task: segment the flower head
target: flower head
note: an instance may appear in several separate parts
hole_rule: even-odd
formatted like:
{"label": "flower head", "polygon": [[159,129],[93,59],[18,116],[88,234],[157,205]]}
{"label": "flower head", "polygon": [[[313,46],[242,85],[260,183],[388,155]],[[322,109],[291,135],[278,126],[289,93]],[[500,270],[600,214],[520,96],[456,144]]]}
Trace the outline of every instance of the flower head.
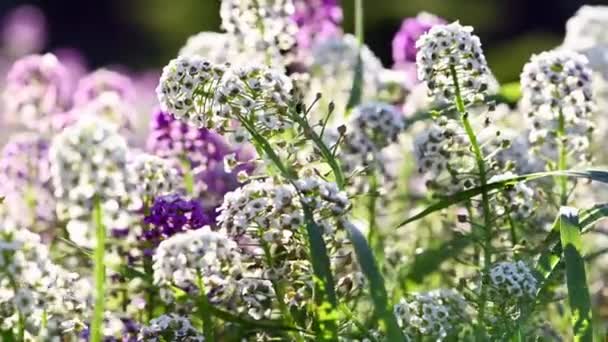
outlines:
{"label": "flower head", "polygon": [[488,277],[492,292],[492,300],[498,302],[518,301],[526,298],[531,299],[535,298],[538,287],[538,283],[529,267],[521,260],[514,262],[499,262],[493,265],[489,271]]}
{"label": "flower head", "polygon": [[118,134],[114,125],[90,116],[85,116],[75,124],[67,128],[53,139],[49,152],[53,185],[58,202],[57,209],[59,218],[69,220],[67,228],[74,242],[89,245],[92,231],[86,222],[90,222],[94,199],[96,197],[100,200],[104,209],[104,219],[110,220],[105,225],[110,228],[116,227],[118,217],[114,216],[120,214],[120,202],[124,200],[126,195],[126,164],[127,146],[124,138]]}
{"label": "flower head", "polygon": [[407,64],[416,63],[417,50],[416,42],[421,36],[429,31],[434,25],[446,24],[445,20],[432,14],[425,12],[421,12],[415,17],[408,18],[404,19],[399,30],[395,35],[392,42],[392,51],[393,61],[397,67]]}
{"label": "flower head", "polygon": [[156,92],[162,110],[171,113],[177,118],[198,127],[210,128],[215,126],[214,116],[212,116],[213,100],[217,84],[224,73],[225,68],[218,64],[213,64],[200,57],[191,55],[189,56],[180,56],[170,61],[168,65],[164,67]]}
{"label": "flower head", "polygon": [[240,255],[236,242],[221,233],[211,231],[208,227],[182,232],[160,243],[153,257],[154,283],[161,286],[176,286],[186,291],[196,293],[204,289],[205,293],[213,303],[221,302],[231,296],[235,289],[235,278],[241,272]]}
{"label": "flower head", "polygon": [[3,20],[1,36],[3,48],[7,49],[11,56],[18,57],[41,51],[46,43],[47,36],[46,27],[46,19],[43,12],[38,7],[27,5],[23,5],[11,10]]}
{"label": "flower head", "polygon": [[221,33],[208,31],[204,31],[193,35],[188,38],[185,44],[179,51],[178,55],[191,56],[197,56],[203,58],[205,58],[211,62],[217,64],[234,63],[234,49],[236,43],[231,35],[227,33]]}
{"label": "flower head", "polygon": [[110,92],[116,94],[118,98],[125,100],[127,102],[131,102],[135,100],[135,88],[131,81],[128,77],[116,72],[105,69],[99,69],[87,75],[80,80],[74,95],[74,105],[77,106],[85,104],[95,99],[104,93]]}
{"label": "flower head", "polygon": [[46,127],[40,122],[48,122],[50,115],[63,111],[69,102],[69,77],[67,71],[54,55],[50,54],[43,55],[32,55],[24,57],[16,61],[8,72],[3,98],[6,112],[28,128],[37,129],[43,129]]}
{"label": "flower head", "polygon": [[421,293],[414,293],[411,298],[403,299],[394,307],[394,311],[398,324],[403,330],[408,340],[421,336],[440,341],[445,339],[449,336],[456,336],[465,321],[470,318],[467,312],[467,305],[464,297],[454,290],[450,289],[442,289]]}
{"label": "flower head", "polygon": [[187,317],[176,315],[178,314],[166,314],[153,319],[152,319],[148,325],[141,328],[137,341],[148,342],[157,342],[169,340],[176,342],[203,342],[204,338],[190,322]]}
{"label": "flower head", "polygon": [[156,196],[165,195],[174,192],[180,188],[182,181],[177,170],[168,160],[152,155],[141,153],[135,156],[131,162],[127,165],[128,181],[130,188],[130,195],[139,197],[140,201],[148,201],[153,200]]}
{"label": "flower head", "polygon": [[564,40],[564,47],[578,51],[585,50],[600,45],[608,45],[608,39],[605,34],[605,31],[608,26],[608,6],[598,6],[584,5],[577,11],[575,15],[568,20],[566,24],[566,34]]}
{"label": "flower head", "polygon": [[292,17],[298,27],[296,38],[298,50],[306,51],[310,49],[315,45],[329,38],[338,36],[342,34],[341,25],[343,17],[342,9],[338,0],[294,0],[295,10]]}
{"label": "flower head", "polygon": [[158,241],[162,238],[168,238],[180,232],[199,229],[213,222],[205,212],[200,202],[184,198],[178,195],[173,194],[156,197],[150,209],[150,213],[145,217],[144,222],[152,226],[144,234],[144,238],[151,240]]}
{"label": "flower head", "polygon": [[461,26],[457,21],[448,25],[435,25],[426,33],[420,37],[416,44],[417,54],[416,61],[418,69],[418,79],[426,82],[430,96],[442,102],[453,102],[454,98],[459,90],[463,101],[467,104],[474,103],[481,99],[487,93],[490,77],[490,72],[478,37],[472,34],[473,29],[469,26]]}
{"label": "flower head", "polygon": [[0,191],[5,198],[5,206],[8,218],[17,224],[36,230],[43,230],[52,226],[56,219],[55,214],[55,204],[50,175],[50,166],[48,153],[49,147],[49,142],[37,134],[31,133],[21,133],[11,137],[2,150],[0,161]]}

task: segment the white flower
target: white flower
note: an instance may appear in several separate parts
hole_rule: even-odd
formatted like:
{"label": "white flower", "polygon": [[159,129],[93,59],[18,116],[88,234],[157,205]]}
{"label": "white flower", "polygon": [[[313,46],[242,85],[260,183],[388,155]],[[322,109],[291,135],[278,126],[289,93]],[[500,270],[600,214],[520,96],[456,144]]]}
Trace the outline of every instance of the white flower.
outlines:
{"label": "white flower", "polygon": [[198,127],[212,128],[214,124],[212,116],[213,100],[215,89],[224,72],[224,66],[211,63],[207,60],[197,56],[187,55],[178,57],[170,61],[168,65],[164,67],[156,92],[162,110],[171,113],[176,117]]}
{"label": "white flower", "polygon": [[148,325],[141,328],[138,338],[138,341],[147,342],[155,342],[166,341],[167,338],[174,342],[203,342],[204,338],[190,322],[187,317],[176,315],[178,314],[166,314],[151,320]]}
{"label": "white flower", "polygon": [[418,77],[420,81],[426,82],[430,96],[442,102],[453,103],[458,89],[465,105],[478,102],[487,93],[491,77],[479,38],[472,33],[473,29],[469,26],[461,26],[457,21],[448,25],[438,25],[434,26],[416,42]]}
{"label": "white flower", "polygon": [[493,292],[492,296],[492,300],[499,302],[509,301],[513,299],[518,300],[535,298],[538,287],[538,283],[528,266],[522,260],[514,262],[499,262],[493,265],[489,271],[488,275]]}
{"label": "white flower", "polygon": [[[107,226],[116,227],[113,223],[118,221],[121,215],[117,201],[122,201],[126,196],[126,162],[127,146],[125,140],[116,131],[115,126],[97,118],[85,116],[74,125],[67,128],[53,139],[49,152],[49,157],[51,164],[51,174],[56,196],[58,200],[57,209],[59,218],[71,221],[90,221],[94,198],[97,197],[101,202],[104,209],[104,219]],[[92,235],[88,228],[86,235]]]}
{"label": "white flower", "polygon": [[210,300],[215,302],[229,298],[234,289],[234,278],[241,272],[240,261],[240,254],[236,242],[229,238],[225,234],[211,231],[209,227],[179,233],[160,243],[153,257],[154,283],[161,286],[176,286],[187,291],[194,289],[200,290],[198,282],[203,282],[206,295],[211,296]]}
{"label": "white flower", "polygon": [[175,192],[181,187],[182,181],[177,170],[170,161],[156,156],[144,153],[139,153],[134,158],[127,166],[128,175],[129,177],[130,195],[139,197],[140,201],[151,201],[154,197]]}
{"label": "white flower", "polygon": [[236,42],[230,34],[206,31],[203,31],[189,37],[184,45],[179,51],[178,55],[183,56],[197,56],[208,60],[213,63],[219,64],[234,63],[234,57],[236,57],[234,51]]}
{"label": "white flower", "polygon": [[575,15],[568,20],[566,24],[566,34],[564,40],[564,47],[570,49],[578,51],[585,50],[600,45],[608,45],[608,38],[605,33],[608,28],[608,6],[596,6],[584,5],[577,11]]}

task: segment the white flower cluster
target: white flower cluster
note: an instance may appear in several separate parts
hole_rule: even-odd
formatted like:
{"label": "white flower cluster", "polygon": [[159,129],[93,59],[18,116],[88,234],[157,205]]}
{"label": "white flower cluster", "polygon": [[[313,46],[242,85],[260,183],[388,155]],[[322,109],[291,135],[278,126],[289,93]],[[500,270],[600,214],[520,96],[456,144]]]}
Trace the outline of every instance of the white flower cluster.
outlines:
{"label": "white flower cluster", "polygon": [[104,91],[94,98],[78,107],[74,108],[72,112],[74,116],[78,116],[83,112],[93,115],[109,122],[117,126],[123,133],[131,133],[134,128],[134,124],[136,120],[137,111],[134,107],[116,92]]}
{"label": "white flower cluster", "polygon": [[220,64],[213,64],[205,59],[195,56],[184,55],[172,60],[164,68],[156,92],[162,110],[171,113],[177,118],[188,122],[199,127],[212,128],[215,123],[212,115],[214,94],[218,83],[225,71],[225,67]]}
{"label": "white flower cluster", "polygon": [[145,153],[139,153],[127,164],[128,182],[130,189],[129,193],[134,196],[138,197],[139,201],[147,201],[151,202],[156,196],[165,195],[175,192],[181,187],[183,181],[177,170],[169,160]]}
{"label": "white flower cluster", "polygon": [[557,134],[560,124],[559,116],[563,116],[565,133],[568,147],[571,151],[584,152],[589,146],[589,136],[594,127],[591,117],[595,108],[592,92],[592,76],[591,71],[588,67],[586,57],[577,53],[568,51],[552,51],[534,55],[524,67],[521,77],[522,91],[522,104],[527,111],[532,122],[532,130],[530,134],[530,142],[543,148],[540,153],[551,156],[556,154]]}
{"label": "white flower cluster", "polygon": [[465,105],[481,101],[487,93],[491,76],[481,45],[479,38],[472,33],[473,29],[469,26],[462,26],[457,21],[448,25],[435,25],[425,34],[420,37],[416,43],[417,53],[416,60],[419,80],[426,82],[429,92],[429,96],[440,102],[453,103],[458,90]]}
{"label": "white flower cluster", "polygon": [[[231,118],[235,115],[239,116],[255,127],[262,135],[274,132],[281,132],[291,127],[292,123],[286,114],[289,108],[293,86],[291,80],[283,74],[267,67],[259,65],[248,65],[231,68],[222,80],[216,94],[216,101],[221,108],[218,113],[222,117]],[[235,135],[247,135],[242,127]],[[237,143],[242,139],[236,138]]]}
{"label": "white flower cluster", "polygon": [[575,15],[568,20],[566,24],[566,34],[564,40],[564,47],[578,51],[585,50],[600,45],[608,46],[608,38],[604,32],[608,26],[608,6],[596,6],[584,5],[577,11]]}
{"label": "white flower cluster", "polygon": [[220,9],[221,25],[224,30],[235,37],[244,50],[254,56],[264,54],[268,64],[274,65],[278,63],[284,66],[288,64],[283,55],[295,46],[298,29],[296,22],[292,18],[295,8],[292,0],[222,0]]}
{"label": "white flower cluster", "polygon": [[23,229],[18,229],[5,222],[0,230],[0,329],[10,331],[15,327],[19,319],[19,313],[24,316],[27,329],[33,336],[37,336],[46,318],[46,324],[44,334],[51,336],[59,336],[74,329],[76,325],[84,324],[80,320],[91,298],[90,293],[90,284],[76,273],[72,273],[51,262],[48,247],[42,244],[38,235]]}
{"label": "white flower cluster", "polygon": [[52,179],[56,196],[58,200],[57,207],[58,218],[69,221],[67,227],[71,239],[78,244],[87,247],[93,247],[93,230],[90,224],[94,198],[97,197],[101,202],[103,208],[106,227],[124,227],[125,214],[121,209],[120,202],[126,198],[126,166],[127,146],[124,138],[117,133],[115,126],[97,118],[86,116],[81,119],[75,124],[65,129],[53,139],[49,152]]}
{"label": "white flower cluster", "polygon": [[221,33],[209,31],[204,31],[193,35],[188,38],[185,44],[179,51],[178,55],[183,56],[197,56],[208,60],[213,63],[217,64],[234,63],[235,56],[233,51],[235,43],[231,35],[226,33]]}
{"label": "white flower cluster", "polygon": [[368,102],[354,108],[347,124],[347,128],[342,145],[340,147],[340,158],[346,171],[351,173],[358,167],[377,169],[383,172],[382,150],[386,147],[398,141],[399,134],[402,133],[405,127],[405,121],[402,113],[393,106],[384,103],[374,102]]}
{"label": "white flower cluster", "polygon": [[[309,89],[306,89],[308,96],[303,103],[312,103],[317,93],[324,94],[329,98],[325,99],[334,103],[337,110],[341,111],[346,108],[354,78],[354,71],[360,56],[362,63],[362,73],[363,77],[362,90],[362,101],[368,101],[373,100],[382,84],[381,78],[384,69],[380,60],[366,45],[360,47],[358,41],[353,35],[346,34],[340,37],[329,38],[313,46],[311,57]],[[323,118],[326,114],[327,106],[320,105],[313,112],[315,119]]]}
{"label": "white flower cluster", "polygon": [[450,337],[457,337],[461,326],[470,318],[467,312],[467,305],[464,297],[454,290],[450,289],[440,289],[422,293],[414,293],[412,297],[407,299],[403,298],[394,307],[394,313],[397,319],[397,323],[402,328],[407,341],[416,340],[418,336],[423,336],[431,340],[442,341]]}
{"label": "white flower cluster", "polygon": [[522,260],[514,262],[499,262],[493,265],[489,271],[489,279],[492,292],[491,297],[494,302],[502,302],[514,300],[519,300],[527,298],[530,299],[535,298],[537,290],[537,281],[529,268]]}
{"label": "white flower cluster", "polygon": [[166,314],[151,320],[148,325],[141,328],[138,338],[138,341],[145,342],[160,342],[164,341],[183,342],[203,342],[204,338],[192,325],[188,318],[174,314]]}
{"label": "white flower cluster", "polygon": [[[162,287],[176,286],[195,295],[201,290],[200,286],[203,286],[205,292],[211,302],[221,302],[232,295],[236,286],[235,278],[241,273],[240,254],[236,242],[229,238],[225,234],[211,231],[209,227],[179,233],[161,242],[158,247],[153,257],[154,283]],[[171,290],[168,290],[164,299],[168,301],[172,301]]]}
{"label": "white flower cluster", "polygon": [[272,318],[275,313],[273,309],[273,303],[276,299],[276,294],[272,282],[269,280],[260,278],[263,276],[259,270],[244,277],[239,282],[239,296],[245,305],[241,305],[236,309],[247,314],[247,315],[256,320]]}
{"label": "white flower cluster", "polygon": [[[530,217],[534,209],[534,190],[524,183],[523,182],[519,182],[514,185],[506,188],[496,196],[493,199],[497,202],[492,206],[496,215],[501,216],[505,214],[510,214],[519,219],[524,219]],[[516,175],[510,172],[505,172],[505,173],[491,177],[488,181],[488,183],[498,182],[498,181],[515,177]]]}

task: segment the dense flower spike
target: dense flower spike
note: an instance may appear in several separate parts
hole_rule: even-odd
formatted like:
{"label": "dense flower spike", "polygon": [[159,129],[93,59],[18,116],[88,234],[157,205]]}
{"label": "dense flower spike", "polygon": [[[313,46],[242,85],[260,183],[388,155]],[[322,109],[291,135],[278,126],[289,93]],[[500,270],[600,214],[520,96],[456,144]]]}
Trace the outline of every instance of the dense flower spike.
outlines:
{"label": "dense flower spike", "polygon": [[343,15],[339,0],[294,0],[295,11],[292,16],[298,27],[298,31],[296,37],[298,52],[306,52],[315,45],[329,38],[337,37],[342,34],[341,26]]}
{"label": "dense flower spike", "polygon": [[[33,336],[46,336],[55,338],[62,336],[66,337],[73,336],[72,332],[78,325],[82,325],[82,315],[90,301],[90,287],[87,280],[80,278],[78,274],[69,272],[50,261],[48,247],[42,244],[39,236],[23,229],[16,229],[5,221],[0,229],[0,308],[0,330],[11,331],[17,327],[20,314],[24,315],[27,331]],[[46,316],[46,326],[43,326],[43,316]]]}
{"label": "dense flower spike", "polygon": [[172,291],[169,286],[176,286],[195,295],[200,295],[202,290],[212,303],[220,303],[228,299],[235,290],[235,280],[241,272],[240,255],[236,242],[221,233],[211,231],[208,227],[199,229],[179,233],[160,243],[153,257],[154,283],[162,287],[169,287],[165,300],[172,300]]}
{"label": "dense flower spike", "polygon": [[198,201],[186,199],[178,195],[174,194],[156,197],[150,209],[150,213],[145,218],[145,223],[152,226],[144,233],[144,238],[149,240],[158,241],[163,238],[167,238],[186,230],[194,230],[213,223],[211,219],[205,212],[202,206]]}
{"label": "dense flower spike", "polygon": [[146,342],[159,342],[163,341],[186,342],[201,342],[205,341],[204,338],[186,317],[173,314],[169,314],[160,316],[151,320],[148,326],[145,326],[141,328],[137,341]]}
{"label": "dense flower spike", "polygon": [[179,51],[178,55],[183,56],[197,56],[206,59],[215,64],[235,63],[234,58],[238,58],[232,50],[236,47],[236,42],[232,36],[226,33],[222,33],[207,31],[202,31],[188,38],[184,46]]}
{"label": "dense flower spike", "polygon": [[519,301],[525,299],[532,299],[536,295],[537,287],[537,281],[528,266],[522,260],[514,262],[500,262],[493,265],[489,272],[488,276],[493,293],[492,300],[499,302]]}
{"label": "dense flower spike", "polygon": [[472,34],[473,29],[469,26],[461,26],[457,21],[448,25],[437,25],[433,27],[416,42],[417,55],[416,59],[419,80],[426,82],[430,96],[441,102],[453,102],[458,90],[463,100],[466,104],[475,103],[483,99],[488,90],[490,78],[490,72],[478,37]]}
{"label": "dense flower spike", "polygon": [[53,139],[49,153],[51,165],[51,172],[55,195],[58,199],[57,212],[60,219],[68,220],[67,229],[73,241],[84,246],[92,246],[92,236],[93,230],[89,223],[95,196],[101,201],[104,209],[106,226],[110,228],[117,227],[124,228],[124,223],[119,218],[125,219],[121,213],[120,203],[126,198],[126,166],[127,146],[123,137],[119,135],[113,125],[93,117],[84,117],[75,124],[65,129]]}
{"label": "dense flower spike", "polygon": [[292,0],[221,0],[220,15],[222,22],[221,27],[238,40],[246,52],[250,52],[253,56],[263,54],[265,63],[288,65],[281,54],[293,48],[296,43],[296,35],[298,31],[298,26],[292,17],[295,9]]}
{"label": "dense flower spike", "polygon": [[351,172],[358,167],[368,167],[382,170],[383,166],[381,152],[385,147],[397,142],[399,134],[403,132],[405,125],[404,117],[396,108],[390,105],[382,103],[371,102],[355,107],[348,122],[340,156],[343,162],[343,166],[347,171]]}
{"label": "dense flower spike", "polygon": [[438,341],[442,341],[449,337],[456,337],[465,322],[470,319],[467,309],[467,304],[463,296],[454,290],[450,289],[440,289],[431,291],[424,293],[414,293],[411,298],[403,299],[394,307],[394,312],[398,323],[403,330],[407,340],[414,340],[418,338],[423,337]]}
{"label": "dense flower spike", "polygon": [[183,181],[175,168],[169,161],[156,156],[143,153],[138,153],[127,166],[128,177],[128,183],[130,187],[130,195],[139,197],[140,202],[151,201],[157,196],[164,195],[175,192],[180,188]]}
{"label": "dense flower spike", "polygon": [[48,230],[56,222],[55,210],[55,201],[52,188],[50,174],[50,165],[48,156],[49,142],[37,134],[29,133],[21,133],[11,137],[2,150],[0,162],[0,192],[5,199],[6,218],[21,226],[37,231]]}
{"label": "dense flower spike", "polygon": [[74,94],[74,104],[77,106],[85,104],[97,98],[106,92],[115,93],[117,97],[127,102],[135,101],[135,89],[133,83],[128,77],[117,72],[105,69],[99,69],[82,78],[79,82],[76,90]]}
{"label": "dense flower spike", "polygon": [[172,114],[177,118],[188,122],[198,127],[213,128],[217,124],[212,115],[214,94],[218,83],[225,71],[223,66],[213,64],[197,56],[179,56],[164,67],[158,86],[156,90],[161,109]]}
{"label": "dense flower spike", "polygon": [[69,81],[67,71],[54,55],[50,54],[43,55],[31,55],[18,60],[14,63],[7,76],[3,97],[6,112],[11,120],[19,122],[31,129],[45,129],[43,122],[48,122],[50,115],[63,111],[69,102]]}
{"label": "dense flower spike", "polygon": [[587,66],[587,59],[578,53],[566,51],[552,51],[533,56],[530,61],[525,65],[521,76],[522,88],[522,103],[532,121],[530,137],[531,143],[541,146],[541,154],[555,157],[560,116],[563,116],[568,148],[577,152],[585,152],[589,144],[588,138],[594,126],[590,118],[595,108],[592,93],[591,71]]}
{"label": "dense flower spike", "polygon": [[[291,80],[283,74],[267,67],[256,65],[249,65],[230,69],[221,81],[221,85],[217,88],[216,101],[220,107],[218,114],[223,117],[244,120],[257,129],[261,134],[268,135],[278,132],[283,132],[293,125],[287,114],[289,108],[293,86]],[[248,133],[243,127],[239,127],[234,134],[234,140],[240,144],[248,137]]]}

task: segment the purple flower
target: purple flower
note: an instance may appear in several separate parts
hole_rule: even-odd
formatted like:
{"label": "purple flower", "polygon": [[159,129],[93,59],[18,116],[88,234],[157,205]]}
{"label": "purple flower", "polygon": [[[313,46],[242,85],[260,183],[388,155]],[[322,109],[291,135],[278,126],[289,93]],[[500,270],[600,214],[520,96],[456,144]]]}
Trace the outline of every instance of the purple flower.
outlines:
{"label": "purple flower", "polygon": [[36,134],[32,133],[22,133],[11,137],[3,149],[0,156],[0,194],[5,197],[5,203],[6,215],[13,221],[30,229],[40,231],[51,227],[51,224],[55,222],[55,203],[50,178],[50,163],[48,157],[49,142]]}
{"label": "purple flower", "polygon": [[43,55],[32,55],[24,57],[16,61],[8,72],[6,84],[3,95],[6,113],[11,116],[14,121],[19,121],[27,127],[34,129],[45,129],[44,123],[48,122],[52,114],[63,112],[69,103],[70,89],[69,73],[53,54],[49,54]]}
{"label": "purple flower", "polygon": [[393,38],[392,47],[392,52],[394,64],[394,68],[406,71],[408,75],[408,83],[417,83],[416,76],[416,42],[418,38],[428,31],[432,27],[436,25],[445,24],[445,20],[432,14],[421,12],[417,16],[404,19],[399,30]]}
{"label": "purple flower", "polygon": [[[244,170],[248,172],[252,170],[252,165],[246,162],[252,159],[252,152],[248,147],[236,148],[231,147],[223,137],[212,131],[205,129],[200,129],[175,119],[172,115],[158,110],[154,115],[150,134],[147,143],[148,151],[161,157],[171,159],[180,164],[187,161],[190,170],[181,170],[187,172],[193,172],[195,180],[195,195],[205,203],[210,213],[214,212],[214,207],[218,205],[226,192],[234,190],[239,184],[235,176],[239,171]],[[234,153],[237,160],[244,163],[231,172],[225,172],[224,167],[224,157]]]}
{"label": "purple flower", "polygon": [[176,194],[161,196],[156,198],[150,210],[149,215],[145,216],[144,223],[150,225],[149,229],[144,232],[144,239],[158,242],[175,234],[186,230],[203,228],[201,227],[212,224],[213,220],[205,212],[200,202],[184,198]]}
{"label": "purple flower", "polygon": [[295,11],[292,17],[299,29],[296,38],[299,51],[309,50],[315,44],[330,38],[338,36],[342,33],[341,28],[341,24],[343,17],[342,10],[338,0],[294,0]]}
{"label": "purple flower", "polygon": [[116,72],[105,69],[99,69],[82,78],[79,82],[74,95],[74,105],[77,106],[85,104],[95,99],[105,92],[113,92],[117,94],[119,98],[131,104],[135,99],[135,88],[129,77]]}
{"label": "purple flower", "polygon": [[24,5],[13,9],[9,12],[7,16],[3,18],[2,37],[2,45],[13,57],[20,57],[29,54],[41,51],[46,43],[46,19],[43,13],[39,8],[29,5]]}

